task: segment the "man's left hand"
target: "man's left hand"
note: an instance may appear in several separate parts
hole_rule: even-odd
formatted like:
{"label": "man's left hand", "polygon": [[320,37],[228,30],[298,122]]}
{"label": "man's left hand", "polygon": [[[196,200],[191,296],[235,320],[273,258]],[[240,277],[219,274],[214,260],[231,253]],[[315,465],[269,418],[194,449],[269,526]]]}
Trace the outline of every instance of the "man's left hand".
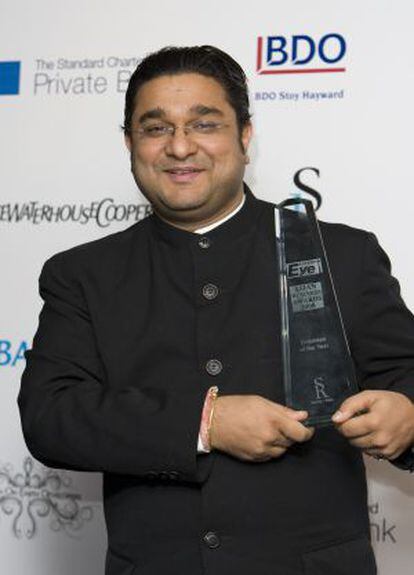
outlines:
{"label": "man's left hand", "polygon": [[414,404],[403,394],[391,391],[371,390],[366,390],[350,397],[344,401],[332,418],[339,432],[347,438],[351,444],[361,449],[367,454],[379,459],[384,458],[391,460],[396,458],[414,443]]}

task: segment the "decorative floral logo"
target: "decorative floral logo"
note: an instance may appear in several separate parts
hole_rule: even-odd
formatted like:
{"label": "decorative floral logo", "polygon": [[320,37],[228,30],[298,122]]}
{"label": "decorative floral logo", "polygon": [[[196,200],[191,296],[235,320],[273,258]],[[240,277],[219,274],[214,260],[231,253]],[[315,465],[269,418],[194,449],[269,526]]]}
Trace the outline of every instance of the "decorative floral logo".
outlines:
{"label": "decorative floral logo", "polygon": [[55,531],[65,531],[68,535],[73,535],[82,528],[84,524],[93,518],[93,509],[89,506],[80,505],[82,495],[69,491],[72,481],[66,472],[46,468],[40,473],[35,473],[33,458],[25,457],[23,464],[23,473],[13,474],[11,465],[0,466],[0,512],[13,518],[12,525],[12,531],[16,538],[25,537],[29,539],[33,538],[37,531],[37,518],[50,518],[49,527]]}

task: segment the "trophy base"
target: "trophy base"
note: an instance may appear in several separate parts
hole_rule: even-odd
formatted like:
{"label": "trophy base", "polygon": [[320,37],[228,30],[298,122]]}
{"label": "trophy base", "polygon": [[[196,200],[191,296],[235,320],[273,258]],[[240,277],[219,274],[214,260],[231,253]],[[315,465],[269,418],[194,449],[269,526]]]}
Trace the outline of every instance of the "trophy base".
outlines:
{"label": "trophy base", "polygon": [[331,418],[333,414],[334,413],[322,416],[311,416],[307,419],[305,420],[304,425],[307,427],[315,427],[317,428],[330,426],[334,425],[334,423]]}

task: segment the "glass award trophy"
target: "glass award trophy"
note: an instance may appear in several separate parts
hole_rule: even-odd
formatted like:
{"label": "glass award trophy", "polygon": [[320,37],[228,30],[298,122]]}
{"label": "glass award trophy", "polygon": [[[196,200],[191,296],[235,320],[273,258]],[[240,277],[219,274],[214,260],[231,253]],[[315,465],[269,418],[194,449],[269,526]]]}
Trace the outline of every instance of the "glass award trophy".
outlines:
{"label": "glass award trophy", "polygon": [[[286,405],[296,410],[307,410],[309,415],[305,425],[320,426],[331,423],[331,417],[345,398],[359,391],[335,291],[319,226],[311,200],[291,199],[281,203],[275,210],[275,224],[280,280],[281,334],[284,382]],[[299,205],[299,211],[288,208],[294,204]]]}

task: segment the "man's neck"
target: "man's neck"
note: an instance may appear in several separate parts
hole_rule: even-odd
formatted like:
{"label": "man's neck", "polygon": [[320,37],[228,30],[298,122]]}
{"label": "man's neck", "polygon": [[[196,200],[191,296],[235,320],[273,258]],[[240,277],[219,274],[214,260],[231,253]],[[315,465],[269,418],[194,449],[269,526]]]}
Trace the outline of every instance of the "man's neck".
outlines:
{"label": "man's neck", "polygon": [[246,198],[244,192],[242,198],[233,210],[232,210],[223,217],[206,226],[194,230],[194,233],[203,234],[208,232],[219,226],[230,219],[234,216],[240,211],[244,204]]}
{"label": "man's neck", "polygon": [[183,230],[195,233],[200,233],[200,230],[211,229],[219,225],[237,213],[244,203],[245,199],[245,194],[243,188],[241,188],[240,193],[238,193],[233,202],[223,210],[204,220],[193,222],[178,222],[169,220],[158,213],[158,216],[167,223],[173,226]]}

